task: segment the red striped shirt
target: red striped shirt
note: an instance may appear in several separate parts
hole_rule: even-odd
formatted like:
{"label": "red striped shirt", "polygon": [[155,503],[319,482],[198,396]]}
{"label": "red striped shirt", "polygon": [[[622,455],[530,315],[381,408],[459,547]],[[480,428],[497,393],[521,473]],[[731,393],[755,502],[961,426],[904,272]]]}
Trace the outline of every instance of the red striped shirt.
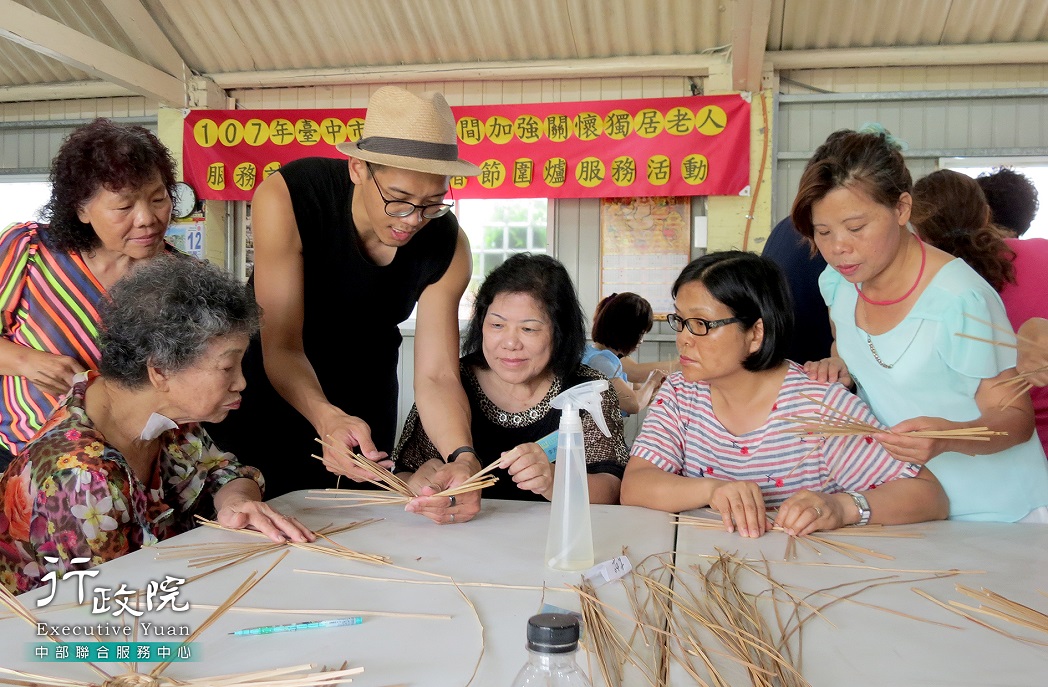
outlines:
{"label": "red striped shirt", "polygon": [[[40,231],[46,231],[46,227],[31,222],[12,226],[0,234],[0,313],[2,317],[3,337],[14,343],[50,353],[73,357],[88,369],[97,369],[100,353],[96,342],[98,317],[97,306],[105,292],[78,252],[69,253],[53,251],[40,240]],[[42,390],[24,376],[0,375],[0,444],[13,453],[19,452],[57,406],[59,399]]]}
{"label": "red striped shirt", "polygon": [[799,436],[791,432],[798,426],[786,418],[826,414],[826,410],[803,395],[809,396],[873,425],[883,427],[866,404],[837,383],[829,384],[810,380],[801,368],[791,363],[772,411],[761,427],[740,436],[733,435],[719,422],[714,413],[708,384],[687,382],[679,372],[667,377],[649,411],[630,452],[668,472],[680,475],[757,483],[761,490],[767,506],[777,506],[796,492],[803,490],[832,493],[850,490],[866,491],[892,479],[916,476],[919,466],[897,461],[877,442],[861,436],[836,436],[823,439]]}

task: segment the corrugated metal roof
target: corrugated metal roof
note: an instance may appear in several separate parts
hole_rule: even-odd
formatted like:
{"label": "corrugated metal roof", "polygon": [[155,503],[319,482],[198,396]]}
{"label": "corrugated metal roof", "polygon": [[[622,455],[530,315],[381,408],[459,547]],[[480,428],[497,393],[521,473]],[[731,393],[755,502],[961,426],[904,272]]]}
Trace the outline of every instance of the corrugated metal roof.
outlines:
{"label": "corrugated metal roof", "polygon": [[[731,44],[733,15],[747,5],[769,14],[766,50],[773,51],[900,46],[927,46],[1048,41],[1048,0],[526,0],[202,0],[14,0],[21,5],[149,65],[153,52],[146,39],[128,33],[114,14],[143,8],[192,71],[204,75],[285,70],[357,68],[377,66],[511,62],[701,54]],[[0,87],[83,80],[89,77],[79,70],[11,42],[0,39]],[[8,21],[0,11],[0,29]]]}
{"label": "corrugated metal roof", "polygon": [[526,2],[501,0],[387,0],[380,2],[342,2],[327,0],[215,2],[204,0],[145,0],[148,8],[193,69],[205,73],[340,67],[585,58],[643,55],[692,54],[730,41],[730,3],[720,0],[530,0]]}
{"label": "corrugated metal roof", "polygon": [[768,50],[779,50],[954,45],[1048,41],[1048,3],[1043,0],[835,0],[775,0],[782,7],[779,26],[772,25],[769,30]]}

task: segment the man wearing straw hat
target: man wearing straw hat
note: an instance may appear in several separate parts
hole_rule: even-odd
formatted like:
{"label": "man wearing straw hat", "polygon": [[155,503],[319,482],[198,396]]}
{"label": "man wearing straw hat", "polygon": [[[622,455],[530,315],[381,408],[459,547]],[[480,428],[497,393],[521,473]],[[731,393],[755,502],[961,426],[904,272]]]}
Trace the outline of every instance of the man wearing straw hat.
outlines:
{"label": "man wearing straw hat", "polygon": [[[468,240],[445,200],[451,176],[477,176],[480,168],[459,158],[454,116],[440,93],[416,95],[397,87],[382,87],[371,96],[360,140],[336,146],[351,159],[305,158],[286,165],[259,185],[252,204],[255,263],[251,280],[264,317],[260,340],[254,340],[243,362],[248,382],[241,409],[213,431],[218,443],[265,473],[269,496],[306,488],[335,487],[334,473],[360,480],[366,475],[344,456],[350,448],[385,466],[394,441],[399,390],[397,368],[401,337],[398,326],[417,304],[414,347],[414,397],[427,432],[450,463],[417,472],[416,483],[427,484],[424,495],[461,481],[481,468],[470,447],[469,406],[458,376],[459,337],[457,307],[471,275],[472,261]],[[468,521],[479,509],[479,494],[459,497],[418,498],[407,507],[441,523]],[[322,453],[316,438],[324,440],[322,463],[309,455]]]}

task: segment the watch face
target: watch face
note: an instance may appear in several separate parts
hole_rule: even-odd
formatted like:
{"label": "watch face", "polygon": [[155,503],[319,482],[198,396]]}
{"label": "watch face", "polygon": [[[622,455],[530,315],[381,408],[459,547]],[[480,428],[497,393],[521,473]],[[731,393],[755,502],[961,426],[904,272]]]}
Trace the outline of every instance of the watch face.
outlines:
{"label": "watch face", "polygon": [[190,216],[195,208],[197,198],[191,186],[184,182],[178,182],[175,187],[174,197],[172,198],[173,208],[172,212],[175,218],[182,219]]}

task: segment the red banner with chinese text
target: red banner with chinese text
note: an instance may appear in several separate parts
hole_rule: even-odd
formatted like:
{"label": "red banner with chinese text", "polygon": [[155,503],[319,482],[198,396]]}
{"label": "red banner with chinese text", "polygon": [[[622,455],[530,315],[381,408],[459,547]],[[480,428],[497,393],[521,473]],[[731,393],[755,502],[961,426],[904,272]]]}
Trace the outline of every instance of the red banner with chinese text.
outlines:
{"label": "red banner with chinese text", "polygon": [[[460,157],[481,166],[482,174],[475,178],[453,177],[454,198],[553,198],[730,195],[746,192],[749,173],[750,105],[746,97],[729,95],[627,100],[455,107]],[[249,200],[259,182],[287,162],[307,156],[342,157],[334,145],[361,137],[365,109],[276,110],[191,110],[184,120],[184,177],[202,199]]]}

